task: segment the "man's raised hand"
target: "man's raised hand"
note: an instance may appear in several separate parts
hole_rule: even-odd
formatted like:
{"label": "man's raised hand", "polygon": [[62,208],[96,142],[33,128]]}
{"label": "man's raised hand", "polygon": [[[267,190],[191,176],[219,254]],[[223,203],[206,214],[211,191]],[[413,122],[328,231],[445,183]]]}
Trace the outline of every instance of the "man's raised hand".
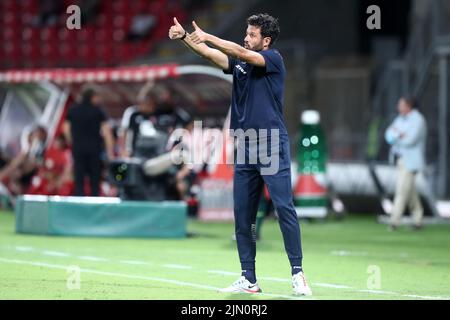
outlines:
{"label": "man's raised hand", "polygon": [[206,34],[203,30],[199,28],[195,22],[194,20],[192,23],[192,24],[194,28],[194,32],[190,34],[190,39],[196,44],[200,44],[206,42],[207,38],[207,32]]}
{"label": "man's raised hand", "polygon": [[169,38],[172,40],[178,39],[182,38],[185,34],[185,30],[184,29],[175,17],[173,19],[174,25],[170,27],[169,32]]}

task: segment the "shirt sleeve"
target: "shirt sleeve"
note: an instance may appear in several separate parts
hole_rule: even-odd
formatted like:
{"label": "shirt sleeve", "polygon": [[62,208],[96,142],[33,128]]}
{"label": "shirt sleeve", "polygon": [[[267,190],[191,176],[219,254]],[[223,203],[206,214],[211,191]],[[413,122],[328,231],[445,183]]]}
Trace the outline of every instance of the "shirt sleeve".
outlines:
{"label": "shirt sleeve", "polygon": [[73,107],[69,108],[69,109],[66,116],[66,120],[70,122],[73,120]]}
{"label": "shirt sleeve", "polygon": [[121,126],[120,124],[121,129],[128,129],[130,126],[130,121],[131,117],[136,110],[137,109],[133,106],[126,108],[121,121]]}
{"label": "shirt sleeve", "polygon": [[228,69],[222,71],[226,74],[233,74],[234,69],[237,63],[237,60],[233,58],[229,57],[228,58]]}
{"label": "shirt sleeve", "polygon": [[100,123],[104,122],[108,120],[108,118],[105,112],[102,108],[98,108],[99,112],[99,121]]}
{"label": "shirt sleeve", "polygon": [[393,145],[396,143],[399,137],[399,134],[396,128],[396,126],[397,118],[396,118],[393,123],[389,126],[385,132],[385,139],[388,144]]}
{"label": "shirt sleeve", "polygon": [[266,51],[261,51],[259,52],[263,57],[265,60],[265,65],[266,73],[278,73],[282,71],[283,67],[283,60],[279,52],[275,50],[264,50]]}

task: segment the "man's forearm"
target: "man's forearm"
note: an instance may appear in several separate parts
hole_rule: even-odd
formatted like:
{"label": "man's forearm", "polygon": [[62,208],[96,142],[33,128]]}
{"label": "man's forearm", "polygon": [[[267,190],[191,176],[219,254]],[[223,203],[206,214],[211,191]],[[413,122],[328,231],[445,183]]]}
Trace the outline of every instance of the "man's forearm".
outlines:
{"label": "man's forearm", "polygon": [[211,49],[205,44],[196,44],[190,39],[189,35],[190,34],[186,32],[186,36],[183,40],[179,40],[191,50],[195,53],[204,58],[209,59],[207,54],[209,49]]}
{"label": "man's forearm", "polygon": [[188,33],[186,33],[186,37],[181,41],[191,50],[195,53],[211,62],[213,64],[218,68],[223,69],[228,69],[228,57],[219,50],[210,47],[204,43],[197,44],[193,42],[190,38]]}
{"label": "man's forearm", "polygon": [[230,41],[224,40],[216,36],[209,34],[208,35],[206,41],[209,44],[225,54],[232,57],[240,59],[243,59],[247,50],[243,47],[238,44],[235,43]]}

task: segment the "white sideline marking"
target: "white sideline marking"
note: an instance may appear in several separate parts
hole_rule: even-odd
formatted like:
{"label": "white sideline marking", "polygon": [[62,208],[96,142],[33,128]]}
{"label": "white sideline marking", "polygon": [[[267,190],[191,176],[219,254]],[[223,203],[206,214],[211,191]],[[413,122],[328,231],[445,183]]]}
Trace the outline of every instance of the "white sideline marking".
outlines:
{"label": "white sideline marking", "polygon": [[449,300],[449,298],[445,297],[436,296],[436,297],[431,296],[427,296],[413,295],[408,294],[403,296],[408,297],[421,299],[425,299],[438,300]]}
{"label": "white sideline marking", "polygon": [[[232,272],[221,270],[207,270],[208,273],[225,275],[228,276],[239,276],[242,274],[240,273]],[[282,278],[270,277],[262,277],[258,276],[258,279],[270,281],[279,282],[291,282],[291,280]]]}
{"label": "white sideline marking", "polygon": [[192,266],[185,265],[173,264],[164,264],[163,267],[175,269],[192,269]]}
{"label": "white sideline marking", "polygon": [[52,256],[65,257],[69,257],[70,255],[71,254],[61,252],[53,251],[46,250],[46,251],[41,252],[46,255]]}
{"label": "white sideline marking", "polygon": [[[450,300],[450,297],[432,296],[425,296],[410,294],[402,294],[393,292],[378,290],[359,290],[350,286],[322,283],[312,283],[311,286],[330,288],[336,289],[351,290],[355,292],[379,295],[394,295],[404,297],[430,300]],[[225,275],[230,276],[239,276],[240,273],[226,271],[224,270],[207,270],[208,273]],[[110,261],[107,259],[91,256],[78,256],[77,258],[84,260],[101,262]],[[135,260],[121,260],[120,263],[139,265],[149,265],[149,263]],[[292,280],[272,277],[257,277],[263,280],[281,282],[289,282]],[[178,269],[192,269],[191,266],[171,264],[167,264],[163,267]],[[25,252],[36,251],[36,249],[31,247],[15,246],[16,250]],[[295,297],[264,293],[260,295],[291,299],[295,299]],[[47,250],[40,252],[45,254],[52,253],[62,254],[59,252]],[[92,270],[96,273],[101,274],[100,271]],[[7,259],[0,258],[0,261],[6,261]],[[32,264],[32,262],[24,261],[25,263]],[[87,271],[91,269],[83,269]],[[131,274],[127,276],[133,277]],[[175,280],[167,280],[171,282]],[[70,257],[70,254],[66,255]],[[15,261],[21,261],[20,259]],[[154,279],[160,279],[159,277]]]}
{"label": "white sideline marking", "polygon": [[139,265],[149,265],[151,264],[143,261],[131,260],[120,260],[119,262],[124,264]]}
{"label": "white sideline marking", "polygon": [[[132,275],[120,273],[101,271],[90,269],[81,268],[80,271],[86,273],[117,277],[145,280],[172,284],[182,286],[192,287],[202,289],[218,292],[221,288],[210,286],[187,282],[174,280],[155,277]],[[0,258],[1,262],[36,266],[49,268],[56,269],[60,269],[67,270],[68,266],[52,264],[41,262],[28,261],[15,259],[8,259]],[[292,296],[274,294],[264,293],[260,293],[256,295],[266,296],[296,300],[300,298]]]}
{"label": "white sideline marking", "polygon": [[[420,299],[443,300],[450,300],[450,298],[437,296],[436,297],[430,296],[424,296],[408,294],[401,294],[394,292],[385,291],[379,290],[358,290],[353,287],[345,285],[340,285],[324,283],[311,283],[311,286],[328,288],[337,289],[350,290],[356,292],[362,293],[366,293],[378,295],[391,295],[405,297],[415,298]],[[231,272],[222,270],[208,270],[207,273],[219,274],[229,276],[237,276],[241,274],[239,273]],[[257,277],[260,279],[269,281],[286,282],[292,281],[288,279],[269,277]]]}
{"label": "white sideline marking", "polygon": [[241,274],[240,273],[224,271],[222,270],[208,270],[207,272],[209,273],[225,275],[233,276],[237,276]]}
{"label": "white sideline marking", "polygon": [[108,261],[107,259],[93,256],[80,256],[76,257],[82,260],[93,261],[103,262]]}
{"label": "white sideline marking", "polygon": [[293,280],[289,279],[280,278],[272,277],[257,277],[263,280],[278,282],[290,282]]}
{"label": "white sideline marking", "polygon": [[[321,283],[312,283],[313,286],[325,287],[339,289],[354,289],[351,287],[342,285],[338,285]],[[232,272],[221,270],[209,270],[207,271],[208,273],[219,274],[229,276],[239,276],[240,274],[241,273]],[[280,278],[272,277],[262,277],[258,276],[258,279],[277,282],[282,282],[286,283],[287,282],[291,282],[291,279]]]}
{"label": "white sideline marking", "polygon": [[331,255],[344,256],[367,256],[368,254],[368,252],[357,252],[353,251],[339,250],[335,250],[330,252]]}
{"label": "white sideline marking", "polygon": [[398,293],[386,291],[378,290],[371,290],[365,289],[367,290],[355,290],[358,292],[364,293],[368,293],[382,295],[398,295]]}
{"label": "white sideline marking", "polygon": [[17,246],[14,248],[18,251],[27,252],[35,250],[31,247]]}
{"label": "white sideline marking", "polygon": [[339,285],[323,283],[313,283],[312,285],[314,286],[330,288],[339,289],[354,289],[354,288],[349,286],[343,285]]}

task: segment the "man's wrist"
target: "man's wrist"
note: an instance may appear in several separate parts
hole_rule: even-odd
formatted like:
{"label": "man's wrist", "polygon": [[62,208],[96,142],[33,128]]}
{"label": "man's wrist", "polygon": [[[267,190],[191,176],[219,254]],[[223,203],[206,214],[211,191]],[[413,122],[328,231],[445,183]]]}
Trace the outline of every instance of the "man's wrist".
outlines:
{"label": "man's wrist", "polygon": [[213,38],[211,34],[206,33],[205,36],[205,43],[208,42],[213,42],[212,39],[213,41],[212,37]]}
{"label": "man's wrist", "polygon": [[179,39],[182,41],[186,38],[187,34],[187,32],[185,29],[184,35]]}

